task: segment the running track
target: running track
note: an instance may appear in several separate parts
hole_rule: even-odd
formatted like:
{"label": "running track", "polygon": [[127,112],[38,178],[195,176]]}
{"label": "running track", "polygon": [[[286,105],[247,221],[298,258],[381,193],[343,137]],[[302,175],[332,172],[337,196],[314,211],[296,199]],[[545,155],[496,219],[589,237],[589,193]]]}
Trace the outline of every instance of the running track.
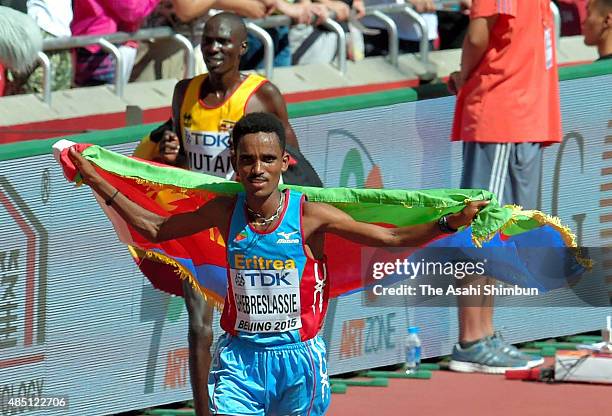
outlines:
{"label": "running track", "polygon": [[542,382],[507,380],[501,375],[461,374],[448,371],[434,371],[430,380],[408,379],[389,379],[389,387],[348,387],[347,394],[333,394],[327,416],[362,415],[390,416],[407,415],[479,416],[483,415],[500,416],[569,416],[612,415],[612,386],[576,383],[561,383],[549,384]]}

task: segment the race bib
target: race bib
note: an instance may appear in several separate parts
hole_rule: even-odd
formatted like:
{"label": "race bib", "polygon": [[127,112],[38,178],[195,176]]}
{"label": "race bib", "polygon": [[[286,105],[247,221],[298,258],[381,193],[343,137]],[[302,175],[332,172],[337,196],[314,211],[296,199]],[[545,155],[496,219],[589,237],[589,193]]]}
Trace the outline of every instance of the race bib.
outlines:
{"label": "race bib", "polygon": [[302,327],[300,312],[300,294],[298,269],[270,270],[257,270],[231,269],[230,274],[232,281],[233,293],[237,314],[234,330],[252,333],[265,333],[284,332],[298,329]]}
{"label": "race bib", "polygon": [[544,33],[545,55],[545,60],[546,70],[552,69],[553,64],[553,53],[552,30],[549,28],[545,28]]}
{"label": "race bib", "polygon": [[193,131],[188,128],[184,128],[184,141],[185,149],[189,163],[189,167],[191,171],[199,172],[229,179],[233,177],[233,169],[231,165],[230,140],[230,136],[228,132],[217,132]]}

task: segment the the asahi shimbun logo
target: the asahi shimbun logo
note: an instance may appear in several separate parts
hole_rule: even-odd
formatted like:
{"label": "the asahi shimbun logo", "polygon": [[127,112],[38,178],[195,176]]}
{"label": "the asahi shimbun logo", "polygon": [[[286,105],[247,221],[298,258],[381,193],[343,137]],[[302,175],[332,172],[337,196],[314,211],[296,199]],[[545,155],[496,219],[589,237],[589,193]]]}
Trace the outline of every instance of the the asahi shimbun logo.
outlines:
{"label": "the asahi shimbun logo", "polygon": [[41,346],[45,343],[46,323],[47,267],[48,239],[46,230],[28,206],[5,177],[0,175],[0,224],[2,224],[2,237],[0,241],[0,374],[4,368],[24,366],[44,361],[44,350]]}

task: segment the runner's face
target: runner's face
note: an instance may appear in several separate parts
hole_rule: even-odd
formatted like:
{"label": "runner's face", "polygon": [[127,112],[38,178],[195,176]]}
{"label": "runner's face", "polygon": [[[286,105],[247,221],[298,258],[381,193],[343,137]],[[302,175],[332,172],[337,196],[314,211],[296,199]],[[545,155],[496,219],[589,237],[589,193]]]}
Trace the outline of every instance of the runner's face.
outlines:
{"label": "runner's face", "polygon": [[213,20],[206,24],[203,35],[201,47],[205,64],[209,72],[219,74],[238,70],[241,57],[246,50],[246,41],[238,39],[235,32],[237,31],[232,32],[231,26],[228,22],[221,19]]}
{"label": "runner's face", "polygon": [[248,195],[260,197],[266,197],[272,194],[278,187],[281,174],[287,170],[289,157],[281,148],[279,140],[275,133],[267,133],[262,132],[244,135],[239,142],[233,160],[235,170]]}

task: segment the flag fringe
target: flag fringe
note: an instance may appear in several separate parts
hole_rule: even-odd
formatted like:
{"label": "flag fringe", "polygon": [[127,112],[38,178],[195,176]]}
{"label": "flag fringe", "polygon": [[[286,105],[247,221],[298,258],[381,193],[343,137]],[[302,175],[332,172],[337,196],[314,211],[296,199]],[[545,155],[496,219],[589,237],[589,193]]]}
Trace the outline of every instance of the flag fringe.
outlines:
{"label": "flag fringe", "polygon": [[173,267],[175,272],[181,280],[187,279],[193,288],[204,298],[206,302],[213,305],[217,310],[221,311],[223,308],[224,299],[219,298],[215,293],[206,289],[199,284],[197,280],[188,269],[187,269],[177,261],[159,252],[148,250],[138,249],[144,252],[145,257],[155,261],[169,265]]}
{"label": "flag fringe", "polygon": [[478,236],[472,235],[472,241],[476,247],[482,247],[483,243],[489,241],[499,232],[504,233],[504,231],[521,220],[520,217],[532,219],[542,226],[547,225],[555,229],[561,236],[566,246],[573,250],[577,262],[582,266],[590,270],[593,265],[593,261],[583,255],[581,250],[578,246],[576,237],[569,227],[563,225],[560,218],[555,216],[549,215],[537,210],[524,210],[520,205],[507,205],[504,207],[512,209],[511,217],[500,229],[485,236]]}

